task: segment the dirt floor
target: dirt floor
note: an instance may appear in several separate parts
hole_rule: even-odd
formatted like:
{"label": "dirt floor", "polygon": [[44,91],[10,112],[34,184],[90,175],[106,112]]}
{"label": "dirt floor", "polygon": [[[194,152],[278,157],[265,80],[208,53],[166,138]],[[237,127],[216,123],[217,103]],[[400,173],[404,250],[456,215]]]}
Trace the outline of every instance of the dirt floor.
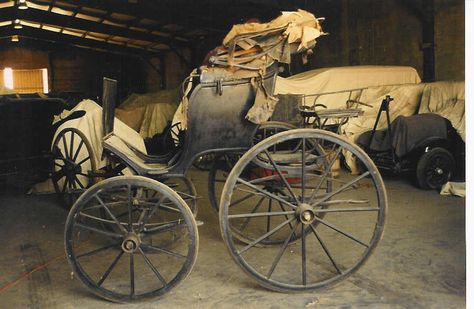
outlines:
{"label": "dirt floor", "polygon": [[[441,196],[434,191],[421,191],[406,180],[397,178],[385,179],[389,203],[389,208],[383,239],[369,260],[357,273],[335,286],[311,293],[289,294],[274,292],[264,289],[243,273],[230,257],[220,235],[217,216],[211,208],[207,199],[207,173],[192,170],[189,176],[193,179],[200,197],[198,219],[205,223],[199,227],[200,241],[198,260],[191,275],[175,289],[159,300],[122,305],[121,308],[183,308],[233,308],[239,306],[246,308],[464,308],[466,305],[465,198]],[[63,230],[68,211],[60,206],[54,195],[24,195],[21,190],[10,189],[0,192],[0,229],[3,241],[0,259],[0,308],[110,308],[118,305],[101,299],[90,293],[80,281],[74,278],[64,252]]]}

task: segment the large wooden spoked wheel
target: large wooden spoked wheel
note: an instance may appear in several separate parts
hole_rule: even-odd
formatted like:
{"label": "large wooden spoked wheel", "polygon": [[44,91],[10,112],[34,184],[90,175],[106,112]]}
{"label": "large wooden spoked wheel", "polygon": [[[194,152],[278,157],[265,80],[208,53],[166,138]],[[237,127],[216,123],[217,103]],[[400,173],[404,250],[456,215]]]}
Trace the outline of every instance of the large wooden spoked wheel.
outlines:
{"label": "large wooden spoked wheel", "polygon": [[175,123],[167,129],[164,133],[164,137],[161,146],[162,148],[174,153],[181,151],[184,144],[185,132],[185,130],[182,125],[181,122],[176,122],[178,123]]}
{"label": "large wooden spoked wheel", "polygon": [[196,189],[192,181],[187,177],[173,177],[165,179],[159,181],[165,184],[178,194],[186,203],[192,212],[195,218],[197,216],[198,208],[197,202],[198,198]]}
{"label": "large wooden spoked wheel", "polygon": [[[333,133],[315,129],[297,129],[276,134],[254,146],[240,158],[230,173],[223,189],[219,214],[221,233],[229,252],[236,263],[252,278],[265,287],[276,291],[291,292],[314,290],[337,283],[350,275],[363,265],[381,239],[387,206],[386,191],[381,177],[375,165],[360,147]],[[366,172],[354,176],[350,171],[340,170],[336,176],[333,167],[342,154],[355,156]],[[246,169],[255,165],[262,166],[269,172],[261,177],[252,179],[246,177]],[[237,228],[246,238],[254,240],[246,244],[238,241],[234,235]],[[275,184],[281,189],[281,183],[283,188],[278,195],[274,193]],[[324,153],[319,152],[317,145],[324,145]],[[279,244],[266,247],[265,243],[271,241]],[[280,207],[267,208],[269,202]],[[249,193],[254,196],[244,200]],[[286,145],[293,145],[289,152]],[[294,145],[298,145],[299,149],[293,149]],[[331,183],[331,189],[326,188]]]}
{"label": "large wooden spoked wheel", "polygon": [[68,215],[65,231],[65,244],[67,256],[75,274],[90,291],[103,298],[118,302],[131,302],[161,296],[170,291],[189,275],[195,263],[198,250],[198,231],[192,212],[180,196],[167,186],[157,181],[140,176],[117,176],[103,181],[91,187],[79,197]]}
{"label": "large wooden spoked wheel", "polygon": [[57,134],[52,146],[53,162],[51,177],[55,191],[58,195],[62,203],[67,207],[71,207],[75,201],[84,190],[92,185],[93,180],[88,173],[96,170],[96,163],[93,156],[93,150],[91,144],[82,132],[75,128],[65,128]]}

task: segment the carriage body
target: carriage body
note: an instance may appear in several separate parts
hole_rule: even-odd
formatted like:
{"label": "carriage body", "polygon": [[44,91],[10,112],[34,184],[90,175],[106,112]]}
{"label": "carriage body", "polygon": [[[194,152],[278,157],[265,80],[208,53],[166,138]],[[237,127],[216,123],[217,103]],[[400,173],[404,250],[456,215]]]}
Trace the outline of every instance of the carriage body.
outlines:
{"label": "carriage body", "polygon": [[[257,130],[258,125],[247,120],[245,116],[254,103],[256,94],[256,89],[251,80],[261,78],[261,82],[268,91],[273,92],[277,72],[276,64],[271,66],[266,74],[262,76],[256,74],[252,77],[236,79],[235,78],[227,79],[219,74],[208,73],[199,75],[192,80],[194,84],[189,96],[189,101],[187,111],[187,126],[180,151],[173,157],[166,156],[148,156],[132,148],[131,151],[135,153],[127,152],[127,145],[113,137],[113,112],[115,105],[113,94],[104,94],[103,106],[104,110],[104,131],[106,136],[104,146],[106,151],[120,160],[137,174],[153,178],[170,177],[183,177],[195,159],[208,153],[243,152],[250,148],[253,142],[252,138]],[[147,162],[162,164],[149,168],[145,167]],[[103,89],[112,89],[117,86],[108,86]]]}

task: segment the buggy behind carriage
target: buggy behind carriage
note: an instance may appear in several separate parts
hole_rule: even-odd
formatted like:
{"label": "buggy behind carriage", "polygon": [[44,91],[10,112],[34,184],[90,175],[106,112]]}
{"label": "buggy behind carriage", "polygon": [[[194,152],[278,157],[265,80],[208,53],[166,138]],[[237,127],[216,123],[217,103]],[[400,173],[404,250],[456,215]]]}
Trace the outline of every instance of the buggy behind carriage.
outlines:
{"label": "buggy behind carriage", "polygon": [[24,180],[29,184],[47,179],[50,175],[52,162],[57,154],[51,147],[53,138],[56,133],[61,134],[65,132],[56,132],[60,126],[70,120],[81,117],[85,114],[81,112],[72,113],[67,117],[53,124],[54,116],[58,114],[66,107],[66,103],[62,100],[57,98],[43,98],[35,94],[23,95],[6,95],[0,97],[0,179],[5,180],[11,177]]}

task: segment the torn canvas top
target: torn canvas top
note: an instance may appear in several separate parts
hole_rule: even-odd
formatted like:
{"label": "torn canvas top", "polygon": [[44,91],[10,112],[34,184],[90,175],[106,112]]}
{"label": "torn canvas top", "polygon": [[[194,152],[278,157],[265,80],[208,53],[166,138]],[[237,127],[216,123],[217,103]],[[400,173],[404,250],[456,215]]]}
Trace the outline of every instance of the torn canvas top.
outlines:
{"label": "torn canvas top", "polygon": [[[223,41],[223,45],[213,50],[208,60],[208,65],[201,68],[201,72],[214,76],[221,74],[223,81],[238,78],[251,78],[251,83],[254,87],[256,94],[254,103],[246,115],[246,119],[257,124],[267,121],[272,116],[277,100],[272,93],[265,90],[262,84],[262,77],[273,62],[290,63],[292,54],[303,53],[303,60],[312,50],[318,37],[325,34],[322,29],[320,23],[323,18],[317,18],[312,14],[303,10],[293,12],[284,12],[277,18],[267,23],[258,23],[254,22],[234,25]],[[222,74],[223,70],[230,74]]]}

